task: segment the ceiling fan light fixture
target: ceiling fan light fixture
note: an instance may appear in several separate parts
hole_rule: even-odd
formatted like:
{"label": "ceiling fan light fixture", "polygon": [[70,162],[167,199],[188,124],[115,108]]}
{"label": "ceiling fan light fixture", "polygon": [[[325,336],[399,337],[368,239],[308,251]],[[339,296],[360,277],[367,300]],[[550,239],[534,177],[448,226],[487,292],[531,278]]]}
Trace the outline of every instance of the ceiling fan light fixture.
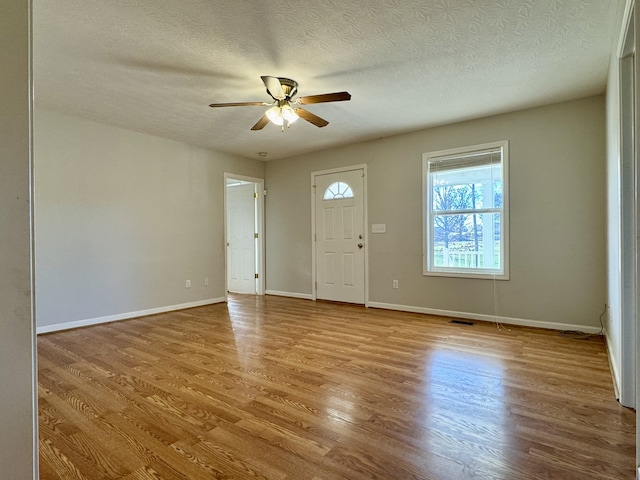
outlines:
{"label": "ceiling fan light fixture", "polygon": [[291,106],[287,105],[286,105],[282,107],[282,115],[285,121],[289,124],[290,124],[296,121],[299,117],[295,111]]}
{"label": "ceiling fan light fixture", "polygon": [[271,122],[279,126],[283,126],[285,122],[289,125],[294,122],[299,118],[298,116],[292,107],[288,105],[281,106],[274,106],[267,110],[266,115]]}
{"label": "ceiling fan light fixture", "polygon": [[284,119],[281,111],[281,107],[275,106],[267,110],[266,115],[271,122],[279,126],[282,126],[284,122]]}

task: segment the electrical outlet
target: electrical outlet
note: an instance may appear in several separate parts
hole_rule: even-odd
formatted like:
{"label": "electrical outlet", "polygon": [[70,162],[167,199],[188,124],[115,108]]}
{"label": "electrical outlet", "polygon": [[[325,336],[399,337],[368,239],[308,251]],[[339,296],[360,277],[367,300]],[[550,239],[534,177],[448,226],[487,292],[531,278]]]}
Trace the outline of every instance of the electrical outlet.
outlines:
{"label": "electrical outlet", "polygon": [[398,281],[397,279],[393,279],[392,283],[392,287],[393,289],[397,289],[399,288],[398,285]]}
{"label": "electrical outlet", "polygon": [[185,288],[191,288],[191,282],[188,278],[185,283]]}
{"label": "electrical outlet", "polygon": [[206,277],[204,279],[204,285],[207,286],[209,285],[209,279],[210,278]]}

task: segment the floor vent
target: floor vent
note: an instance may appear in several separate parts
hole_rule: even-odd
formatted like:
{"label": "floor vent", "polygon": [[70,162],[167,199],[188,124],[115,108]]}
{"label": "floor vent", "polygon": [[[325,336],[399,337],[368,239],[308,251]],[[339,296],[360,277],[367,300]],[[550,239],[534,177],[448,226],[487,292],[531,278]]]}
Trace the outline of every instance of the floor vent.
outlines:
{"label": "floor vent", "polygon": [[452,324],[458,325],[471,326],[475,325],[475,323],[471,321],[459,320],[450,320],[449,323]]}

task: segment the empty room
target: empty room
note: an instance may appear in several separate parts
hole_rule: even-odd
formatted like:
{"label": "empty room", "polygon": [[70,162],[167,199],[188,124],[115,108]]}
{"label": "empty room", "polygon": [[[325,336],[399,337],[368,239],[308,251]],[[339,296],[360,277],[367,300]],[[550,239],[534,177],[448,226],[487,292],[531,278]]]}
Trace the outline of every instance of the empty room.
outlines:
{"label": "empty room", "polygon": [[240,1],[19,1],[3,7],[1,64],[2,200],[0,379],[0,470],[8,480],[187,479],[607,479],[636,478],[640,461],[635,408],[640,390],[637,361],[638,249],[638,61],[640,13],[636,0]]}

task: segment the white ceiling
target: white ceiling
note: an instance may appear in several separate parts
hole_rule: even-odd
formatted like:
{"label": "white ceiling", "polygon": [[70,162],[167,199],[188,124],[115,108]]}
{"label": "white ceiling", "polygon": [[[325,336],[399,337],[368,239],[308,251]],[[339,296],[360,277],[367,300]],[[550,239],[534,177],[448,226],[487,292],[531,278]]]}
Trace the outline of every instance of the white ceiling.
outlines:
{"label": "white ceiling", "polygon": [[[117,126],[257,159],[259,152],[268,152],[268,160],[473,118],[603,93],[620,0],[125,0],[33,0],[35,104]],[[331,122],[320,129],[300,119],[283,133],[271,123],[261,131],[249,130],[267,107],[208,108],[212,102],[269,101],[260,75],[288,77],[299,81],[299,96],[347,90],[353,95],[350,102],[309,105],[307,109]]]}

